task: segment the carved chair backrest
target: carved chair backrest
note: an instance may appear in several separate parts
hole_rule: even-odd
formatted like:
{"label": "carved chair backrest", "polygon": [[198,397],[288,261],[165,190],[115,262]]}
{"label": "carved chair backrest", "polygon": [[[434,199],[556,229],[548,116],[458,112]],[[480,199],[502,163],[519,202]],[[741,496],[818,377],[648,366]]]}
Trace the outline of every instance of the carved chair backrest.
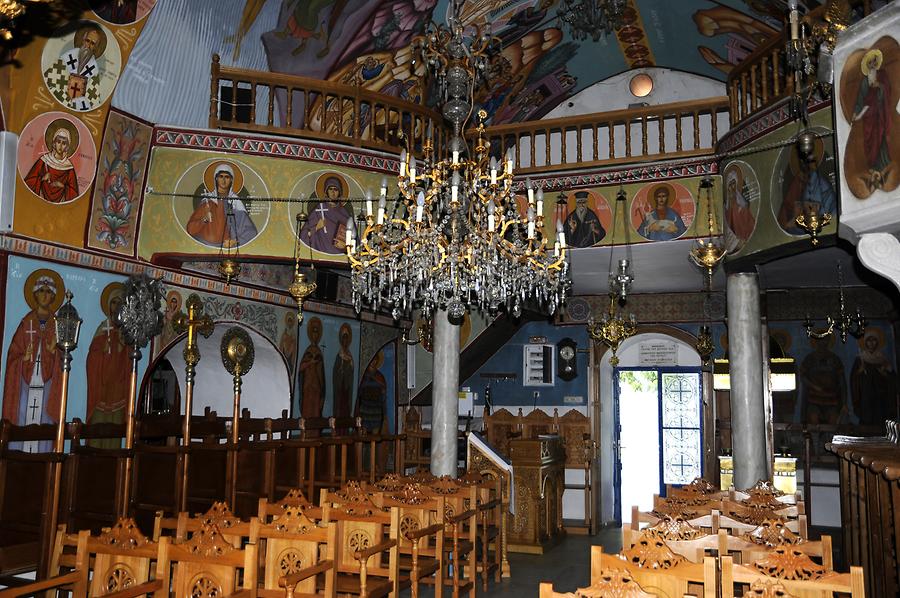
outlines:
{"label": "carved chair backrest", "polygon": [[[713,511],[712,515],[714,526],[714,532],[721,528],[725,529],[732,535],[740,535],[756,530],[761,523],[767,519],[778,519],[778,517],[767,517],[756,523],[752,523],[741,521],[729,516],[720,514],[718,511]],[[808,539],[808,528],[806,515],[800,515],[795,519],[781,520],[786,528],[804,540]]]}
{"label": "carved chair backrest", "polygon": [[192,517],[187,513],[182,512],[178,514],[176,534],[176,543],[184,542],[191,535],[205,527],[214,526],[222,533],[224,538],[236,548],[240,548],[245,540],[250,534],[249,524],[243,521],[232,513],[225,502],[215,502],[207,512]]}
{"label": "carved chair backrest", "polygon": [[730,555],[739,563],[750,563],[764,558],[773,550],[780,547],[786,547],[800,551],[807,556],[812,557],[827,570],[833,570],[833,556],[831,536],[823,534],[818,541],[806,541],[786,528],[782,520],[765,522],[754,530],[739,536],[728,534],[725,529],[720,529],[718,534],[720,547],[719,551],[720,555]]}
{"label": "carved chair backrest", "polygon": [[57,532],[54,538],[54,543],[50,563],[49,576],[54,577],[72,571],[81,571],[82,575],[72,588],[72,598],[81,598],[87,595],[89,559],[87,555],[87,544],[91,533],[87,530],[72,534],[67,533],[66,525],[62,524],[58,526]]}
{"label": "carved chair backrest", "polygon": [[239,589],[238,580],[242,577],[241,588],[255,590],[257,583],[257,545],[249,542],[243,549],[235,548],[222,534],[216,525],[202,527],[184,543],[174,545],[167,536],[160,539],[160,563],[158,569],[163,576],[163,587],[171,587],[174,596],[190,596],[200,598],[211,598],[215,596],[227,596]]}
{"label": "carved chair backrest", "polygon": [[651,542],[663,542],[674,553],[694,563],[702,563],[705,557],[718,552],[719,544],[719,536],[712,534],[707,534],[683,520],[666,519],[639,532],[634,531],[628,526],[622,527],[623,551],[632,550],[637,546],[645,546]]}
{"label": "carved chair backrest", "polygon": [[702,563],[692,563],[673,553],[663,542],[661,546],[652,546],[646,549],[627,551],[619,556],[604,553],[601,546],[591,546],[591,584],[599,581],[603,570],[612,569],[624,570],[643,588],[652,588],[661,596],[679,597],[688,594],[705,598],[717,598],[717,582],[716,559],[707,556]]}
{"label": "carved chair backrest", "polygon": [[118,519],[114,526],[95,537],[89,537],[87,541],[87,553],[92,562],[93,575],[90,584],[90,596],[101,596],[150,581],[151,561],[158,561],[160,554],[160,546],[158,542],[151,541],[142,534],[132,519]]}
{"label": "carved chair backrest", "polygon": [[[430,496],[417,485],[409,484],[401,488],[392,490],[380,491],[374,495],[374,501],[383,509],[397,508],[399,512],[399,529],[398,542],[401,553],[408,554],[412,552],[412,542],[406,537],[407,533],[424,529],[438,523],[442,523],[446,501],[443,496]],[[439,556],[443,538],[443,530],[434,536],[434,542],[431,535],[419,540],[418,552],[423,555],[432,556]]]}
{"label": "carved chair backrest", "polygon": [[270,502],[265,498],[259,499],[258,506],[258,517],[262,523],[266,523],[271,522],[272,518],[279,516],[289,507],[301,507],[304,511],[307,517],[316,520],[321,519],[321,508],[314,506],[306,497],[302,490],[294,488],[290,490],[283,498],[275,502]]}
{"label": "carved chair backrest", "polygon": [[853,598],[862,598],[864,594],[863,573],[861,567],[851,567],[849,573],[838,573],[816,564],[801,552],[792,547],[781,547],[772,551],[765,558],[746,565],[735,565],[731,556],[721,557],[721,598],[733,598],[735,584],[751,584],[758,583],[781,584],[787,592],[808,598],[832,598],[837,593],[848,594]]}
{"label": "carved chair backrest", "polygon": [[644,591],[628,572],[622,569],[608,569],[600,572],[597,577],[589,587],[579,589],[574,593],[558,593],[553,591],[551,583],[540,583],[539,598],[586,598],[590,597],[605,598],[652,598],[656,595]]}
{"label": "carved chair backrest", "polygon": [[[323,560],[334,560],[334,552],[337,545],[337,524],[333,522],[321,527],[313,520],[307,517],[304,509],[295,506],[285,508],[281,514],[268,523],[263,523],[254,518],[250,523],[253,530],[251,541],[261,547],[265,552],[262,559],[264,563],[263,588],[271,590],[278,590],[280,578],[316,564]],[[314,576],[300,582],[295,588],[295,592],[302,594],[314,594],[316,590],[316,578]],[[333,570],[326,574],[326,584],[325,595],[331,595],[334,582]]]}

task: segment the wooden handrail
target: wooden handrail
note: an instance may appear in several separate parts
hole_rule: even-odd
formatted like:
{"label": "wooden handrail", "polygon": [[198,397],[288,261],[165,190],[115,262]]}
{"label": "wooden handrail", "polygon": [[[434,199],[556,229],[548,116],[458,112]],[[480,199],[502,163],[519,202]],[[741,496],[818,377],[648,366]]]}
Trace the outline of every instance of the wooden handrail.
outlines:
{"label": "wooden handrail", "polygon": [[[731,122],[733,126],[786,97],[794,91],[795,83],[786,63],[786,46],[788,39],[788,32],[783,30],[762,44],[731,70],[727,80],[727,86],[730,103]],[[803,21],[809,23],[822,22],[828,5],[824,4],[804,15]],[[851,0],[850,4],[862,6],[864,16],[871,13],[871,3],[867,0]]]}
{"label": "wooden handrail", "polygon": [[[213,54],[211,69],[210,106],[209,126],[213,128],[260,132],[317,139],[396,153],[408,146],[419,150],[429,127],[433,128],[436,142],[443,143],[442,117],[436,112],[419,104],[355,86],[305,77],[222,66],[218,54]],[[276,95],[283,106],[279,111],[275,109]],[[267,96],[260,98],[260,90],[268,91]]]}
{"label": "wooden handrail", "polygon": [[[729,127],[719,125],[718,118],[729,113],[730,100],[726,95],[718,97],[544,120],[490,126],[485,129],[485,135],[495,149],[503,153],[512,148],[517,174],[538,173],[564,169],[572,169],[711,155],[719,136]],[[640,137],[639,143],[631,137]]]}

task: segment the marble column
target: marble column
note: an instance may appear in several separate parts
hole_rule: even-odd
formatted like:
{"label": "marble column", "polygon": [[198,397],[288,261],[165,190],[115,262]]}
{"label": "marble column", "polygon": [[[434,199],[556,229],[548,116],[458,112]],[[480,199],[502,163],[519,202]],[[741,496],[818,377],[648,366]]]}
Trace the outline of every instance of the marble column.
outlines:
{"label": "marble column", "polygon": [[432,474],[438,476],[447,475],[457,477],[458,400],[460,349],[459,326],[453,324],[448,320],[446,311],[437,311],[434,316],[433,353],[433,369],[431,461],[430,467]]}
{"label": "marble column", "polygon": [[733,454],[734,458],[734,486],[738,489],[748,488],[760,480],[768,479],[765,403],[763,381],[764,368],[761,339],[761,315],[758,276],[754,273],[736,273],[727,277],[727,311],[731,390],[730,392]]}

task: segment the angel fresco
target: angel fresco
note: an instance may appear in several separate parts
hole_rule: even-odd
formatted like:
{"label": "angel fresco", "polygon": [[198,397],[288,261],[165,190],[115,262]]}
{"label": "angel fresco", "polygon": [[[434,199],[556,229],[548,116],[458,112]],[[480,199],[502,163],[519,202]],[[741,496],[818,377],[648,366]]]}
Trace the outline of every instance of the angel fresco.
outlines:
{"label": "angel fresco", "polygon": [[701,56],[713,67],[727,74],[742,60],[755,50],[757,46],[778,33],[777,31],[765,23],[730,7],[722,5],[707,9],[699,10],[692,15],[698,32],[707,37],[714,37],[720,35],[727,35],[728,39],[725,44],[728,54],[723,58],[715,50],[702,45],[697,48]]}

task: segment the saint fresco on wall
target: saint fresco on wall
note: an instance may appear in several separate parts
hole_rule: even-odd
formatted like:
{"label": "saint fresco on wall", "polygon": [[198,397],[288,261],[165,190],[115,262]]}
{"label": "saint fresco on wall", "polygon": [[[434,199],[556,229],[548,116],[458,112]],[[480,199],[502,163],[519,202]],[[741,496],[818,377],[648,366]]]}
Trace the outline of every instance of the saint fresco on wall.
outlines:
{"label": "saint fresco on wall", "polygon": [[[579,248],[588,247],[598,244],[606,237],[612,226],[612,211],[608,201],[599,192],[591,190],[579,190],[566,194],[568,214],[565,220],[564,228],[567,246]],[[549,223],[545,218],[545,231]]]}
{"label": "saint fresco on wall", "polygon": [[742,161],[733,161],[725,168],[723,176],[724,186],[724,232],[725,246],[728,252],[732,254],[739,252],[752,234],[756,226],[760,202],[760,189],[758,180],[754,171],[749,165]]}
{"label": "saint fresco on wall", "polygon": [[[345,254],[346,228],[348,219],[354,215],[354,206],[347,200],[352,197],[362,197],[363,191],[359,183],[346,173],[332,170],[318,170],[300,177],[290,193],[292,197],[309,197],[305,203],[291,204],[291,221],[292,231],[296,230],[296,213],[303,209],[308,217],[300,232],[301,242],[310,249],[332,256],[340,256]],[[374,190],[374,196],[377,203],[378,191]]]}
{"label": "saint fresco on wall", "polygon": [[60,112],[50,112],[37,117],[26,125],[21,134],[18,149],[18,170],[25,184],[32,193],[49,203],[57,204],[68,203],[82,196],[90,187],[96,166],[96,150],[93,139],[85,125],[78,119]]}
{"label": "saint fresco on wall", "polygon": [[[808,160],[801,159],[796,144],[791,144],[783,148],[777,159],[774,169],[775,175],[772,179],[771,205],[778,224],[784,232],[793,235],[803,235],[807,234],[796,224],[796,217],[813,212],[821,216],[827,212],[836,217],[837,204],[835,186],[835,169],[833,153],[821,136],[814,143],[814,150]],[[814,128],[813,133],[822,133]],[[781,203],[774,199],[781,197]]]}
{"label": "saint fresco on wall", "polygon": [[98,17],[108,22],[118,25],[124,25],[132,23],[141,19],[153,8],[157,0],[89,0],[89,4],[91,8]]}
{"label": "saint fresco on wall", "polygon": [[45,84],[53,97],[66,108],[80,112],[96,109],[108,99],[116,85],[122,64],[121,53],[117,40],[105,26],[92,21],[82,21],[73,32],[48,39],[42,53],[41,68]]}
{"label": "saint fresco on wall", "polygon": [[[131,367],[130,348],[126,346],[120,329],[115,323],[115,314],[123,300],[124,286],[121,282],[112,282],[105,287],[100,296],[100,306],[105,318],[97,328],[89,345],[86,364],[87,384],[87,398],[86,421],[89,425],[104,423],[120,424],[125,421],[125,408],[129,396]],[[117,439],[91,441],[91,445],[101,448],[119,448],[121,442]]]}
{"label": "saint fresco on wall", "polygon": [[183,197],[173,197],[173,208],[186,233],[198,243],[211,247],[233,248],[248,244],[260,234],[267,224],[270,205],[265,201],[252,202],[251,197],[268,197],[268,191],[261,177],[250,167],[236,160],[213,159],[192,165],[182,176],[176,185],[176,194],[189,193],[193,196],[193,201]]}
{"label": "saint fresco on wall", "polygon": [[696,209],[694,199],[690,191],[680,183],[664,182],[644,186],[635,196],[631,206],[631,224],[640,236],[651,241],[664,241],[676,239],[684,235],[693,222]]}
{"label": "saint fresco on wall", "polygon": [[877,191],[890,192],[900,186],[900,114],[897,109],[900,91],[900,45],[895,39],[885,36],[870,47],[857,49],[848,56],[841,74],[840,85],[840,102],[842,116],[850,126],[843,152],[844,177],[851,192],[859,199],[866,199]]}
{"label": "saint fresco on wall", "polygon": [[391,341],[378,350],[367,365],[360,379],[357,402],[355,408],[354,415],[361,418],[363,426],[369,433],[393,433],[395,429],[395,414],[396,408],[395,385],[395,343]]}
{"label": "saint fresco on wall", "polygon": [[308,339],[308,344],[302,356],[298,366],[300,397],[300,414],[304,419],[322,417],[325,404],[326,383],[324,359],[320,345],[323,329],[321,318],[314,316],[306,318],[305,328]]}

